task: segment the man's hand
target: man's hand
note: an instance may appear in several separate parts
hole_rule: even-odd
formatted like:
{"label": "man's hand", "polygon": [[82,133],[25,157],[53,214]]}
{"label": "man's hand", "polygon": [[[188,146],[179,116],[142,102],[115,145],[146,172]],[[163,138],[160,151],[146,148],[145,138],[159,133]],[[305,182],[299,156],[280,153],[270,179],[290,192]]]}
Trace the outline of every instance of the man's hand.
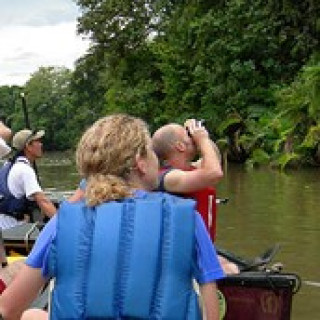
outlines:
{"label": "man's hand", "polygon": [[202,122],[195,119],[187,119],[184,124],[184,128],[185,127],[187,132],[190,137],[194,142],[199,152],[200,150],[201,152],[201,145],[205,140],[209,140],[210,139],[209,134],[207,130],[202,123]]}

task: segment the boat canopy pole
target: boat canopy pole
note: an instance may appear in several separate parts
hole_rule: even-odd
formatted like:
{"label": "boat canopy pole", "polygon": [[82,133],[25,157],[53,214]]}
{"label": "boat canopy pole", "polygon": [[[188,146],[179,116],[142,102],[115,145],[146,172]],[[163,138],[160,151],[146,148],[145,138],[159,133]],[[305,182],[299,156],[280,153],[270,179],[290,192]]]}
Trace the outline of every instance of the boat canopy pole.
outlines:
{"label": "boat canopy pole", "polygon": [[25,121],[25,125],[27,129],[31,129],[31,127],[28,113],[26,104],[26,100],[24,92],[21,92],[20,95],[22,102],[22,107]]}
{"label": "boat canopy pole", "polygon": [[[31,129],[31,124],[29,118],[29,116],[27,108],[25,93],[23,92],[21,92],[20,95],[22,102],[22,107],[24,116],[25,124],[26,129],[32,130]],[[37,166],[35,161],[34,160],[33,167],[34,169],[38,180],[40,184],[40,181]]]}

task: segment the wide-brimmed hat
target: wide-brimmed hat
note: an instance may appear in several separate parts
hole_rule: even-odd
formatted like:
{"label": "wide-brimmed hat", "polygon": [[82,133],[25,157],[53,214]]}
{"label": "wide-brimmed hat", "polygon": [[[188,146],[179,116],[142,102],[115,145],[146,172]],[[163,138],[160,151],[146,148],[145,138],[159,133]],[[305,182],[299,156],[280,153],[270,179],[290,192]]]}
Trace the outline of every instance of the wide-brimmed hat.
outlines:
{"label": "wide-brimmed hat", "polygon": [[28,129],[24,129],[19,131],[13,136],[12,141],[12,147],[17,151],[22,151],[25,147],[26,145],[32,141],[40,139],[45,135],[45,131],[44,130],[34,131]]}

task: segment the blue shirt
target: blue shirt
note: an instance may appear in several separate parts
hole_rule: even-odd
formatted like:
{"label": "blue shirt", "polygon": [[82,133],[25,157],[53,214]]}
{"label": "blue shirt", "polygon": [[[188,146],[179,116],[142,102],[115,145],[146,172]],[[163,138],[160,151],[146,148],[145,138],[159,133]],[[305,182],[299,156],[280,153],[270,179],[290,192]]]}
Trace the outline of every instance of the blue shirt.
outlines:
{"label": "blue shirt", "polygon": [[[199,283],[202,284],[215,281],[224,277],[224,274],[217,257],[216,251],[211,241],[201,216],[196,211],[195,216],[195,229],[196,251],[197,261],[195,261],[194,276]],[[57,221],[57,215],[54,215],[46,225],[40,234],[35,244],[26,261],[27,265],[34,268],[41,268],[43,277],[47,277],[48,273],[48,257],[50,246],[56,235]],[[139,193],[139,190],[136,195]]]}

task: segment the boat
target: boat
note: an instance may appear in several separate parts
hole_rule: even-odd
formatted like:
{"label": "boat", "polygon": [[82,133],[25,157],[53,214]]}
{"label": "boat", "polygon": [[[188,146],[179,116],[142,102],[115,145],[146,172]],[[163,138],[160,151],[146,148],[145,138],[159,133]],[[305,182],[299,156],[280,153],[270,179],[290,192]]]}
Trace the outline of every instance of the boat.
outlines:
{"label": "boat", "polygon": [[[297,274],[284,272],[282,263],[276,263],[272,264],[273,259],[280,248],[279,243],[266,250],[260,255],[252,259],[243,258],[221,248],[217,248],[217,252],[232,262],[236,263],[240,269],[240,273],[235,275],[229,275],[225,278],[217,282],[221,319],[228,320],[290,320],[292,307],[293,297],[300,289],[301,281]],[[2,240],[7,256],[12,259],[12,251],[25,257],[31,249],[40,231],[44,224],[41,220],[33,223],[28,223],[6,230],[2,230]],[[33,307],[47,308],[48,302],[49,289],[45,288],[44,292],[39,295],[38,299],[34,302]],[[61,197],[55,201],[60,201]]]}
{"label": "boat", "polygon": [[248,260],[234,255],[234,254],[222,249],[217,249],[218,253],[238,265],[241,273],[234,275],[229,275],[218,282],[221,319],[228,320],[290,320],[292,307],[293,297],[299,290],[301,286],[301,280],[297,274],[284,272],[282,263],[276,263],[272,264],[272,260],[280,248],[280,244],[276,244],[268,249],[261,255],[253,259]]}

